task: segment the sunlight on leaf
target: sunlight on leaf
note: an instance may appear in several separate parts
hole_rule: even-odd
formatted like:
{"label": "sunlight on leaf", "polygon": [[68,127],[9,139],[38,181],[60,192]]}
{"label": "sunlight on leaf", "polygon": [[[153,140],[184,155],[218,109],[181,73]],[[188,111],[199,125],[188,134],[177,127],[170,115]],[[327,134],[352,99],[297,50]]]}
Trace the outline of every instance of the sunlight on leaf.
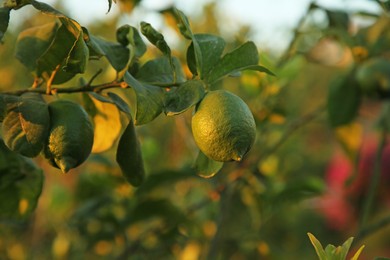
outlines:
{"label": "sunlight on leaf", "polygon": [[328,260],[326,256],[326,254],[320,242],[321,241],[318,241],[314,235],[310,233],[307,233],[312,244],[315,249],[316,252],[319,258],[319,260]]}
{"label": "sunlight on leaf", "polygon": [[119,136],[120,135],[121,127],[120,114],[116,105],[99,101],[92,97],[92,101],[95,107],[95,113],[93,117],[94,127],[94,141],[92,149],[92,153],[100,153],[106,151],[111,148]]}

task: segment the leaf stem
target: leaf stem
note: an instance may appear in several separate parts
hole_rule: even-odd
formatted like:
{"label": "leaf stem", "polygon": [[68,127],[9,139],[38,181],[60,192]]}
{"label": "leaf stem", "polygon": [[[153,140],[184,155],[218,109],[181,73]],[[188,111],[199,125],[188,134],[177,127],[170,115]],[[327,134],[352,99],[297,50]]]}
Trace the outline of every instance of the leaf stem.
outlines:
{"label": "leaf stem", "polygon": [[380,142],[377,148],[374,164],[374,169],[372,177],[370,183],[368,192],[363,205],[363,209],[360,222],[360,229],[359,233],[361,233],[366,224],[368,219],[371,212],[378,185],[379,185],[381,173],[381,161],[384,148],[386,144],[386,141],[387,129],[384,125],[381,133]]}

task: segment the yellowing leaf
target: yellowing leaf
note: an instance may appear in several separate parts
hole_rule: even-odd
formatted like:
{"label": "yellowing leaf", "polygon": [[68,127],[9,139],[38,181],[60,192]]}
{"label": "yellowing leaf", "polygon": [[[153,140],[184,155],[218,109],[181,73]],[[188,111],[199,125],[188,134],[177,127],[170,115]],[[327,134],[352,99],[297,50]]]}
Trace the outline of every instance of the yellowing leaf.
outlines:
{"label": "yellowing leaf", "polygon": [[98,153],[103,152],[111,148],[114,143],[118,137],[120,133],[121,127],[120,114],[118,108],[113,104],[101,102],[93,98],[93,102],[96,108],[96,113],[93,118],[94,126],[94,143],[92,149],[92,153]]}
{"label": "yellowing leaf", "polygon": [[335,134],[337,139],[342,146],[350,157],[351,157],[352,160],[357,154],[362,142],[363,132],[362,126],[358,123],[354,122],[349,124],[338,127],[335,130]]}
{"label": "yellowing leaf", "polygon": [[29,206],[29,204],[28,200],[23,198],[23,200],[22,198],[19,202],[19,211],[20,215],[24,215],[26,213]]}

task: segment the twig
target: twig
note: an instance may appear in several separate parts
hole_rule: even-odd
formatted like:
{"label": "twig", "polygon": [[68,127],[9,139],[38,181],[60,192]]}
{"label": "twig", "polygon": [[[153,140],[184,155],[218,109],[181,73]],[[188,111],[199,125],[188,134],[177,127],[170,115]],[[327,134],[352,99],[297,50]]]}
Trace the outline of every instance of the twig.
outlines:
{"label": "twig", "polygon": [[384,148],[386,144],[386,140],[387,130],[385,126],[384,125],[382,130],[380,142],[377,149],[375,159],[374,166],[374,170],[369,187],[368,193],[365,199],[363,206],[362,216],[360,222],[360,229],[359,233],[361,233],[361,231],[365,226],[372,209],[372,206],[380,180],[381,172],[382,171],[381,166],[381,161]]}
{"label": "twig", "polygon": [[[21,95],[25,93],[37,93],[41,94],[52,95],[53,93],[58,94],[66,94],[82,92],[100,92],[107,89],[114,88],[125,88],[130,87],[126,82],[122,81],[115,81],[96,85],[89,85],[89,83],[81,86],[77,86],[64,88],[51,88],[50,93],[43,89],[32,88],[24,89],[13,91],[8,91],[0,92],[0,94],[16,95],[17,96]],[[184,83],[170,83],[148,82],[144,84],[146,84],[158,87],[165,88],[169,88],[174,86],[178,87]]]}
{"label": "twig", "polygon": [[274,153],[288,140],[290,136],[302,127],[317,118],[324,112],[326,107],[322,105],[315,110],[305,115],[293,122],[292,122],[278,142],[268,149],[263,156],[261,156],[260,160],[262,160],[266,158],[270,155]]}

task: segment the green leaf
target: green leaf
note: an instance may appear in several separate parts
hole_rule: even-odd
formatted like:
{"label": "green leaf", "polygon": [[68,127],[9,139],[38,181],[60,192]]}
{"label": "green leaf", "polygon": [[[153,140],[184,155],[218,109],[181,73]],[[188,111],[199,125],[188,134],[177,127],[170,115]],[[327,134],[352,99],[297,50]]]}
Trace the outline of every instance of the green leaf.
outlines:
{"label": "green leaf", "polygon": [[55,22],[52,23],[48,23],[43,25],[30,28],[20,33],[17,40],[16,47],[16,51],[15,55],[17,59],[31,71],[37,70],[37,61],[44,53],[49,47],[53,40],[60,25]]}
{"label": "green leaf", "polygon": [[176,71],[174,73],[167,57],[160,57],[147,62],[140,68],[138,72],[135,76],[139,81],[149,83],[153,86],[153,83],[174,83],[174,74],[176,74],[176,82],[185,82],[185,75],[181,67],[180,61],[177,58],[173,57],[174,66]]}
{"label": "green leaf", "polygon": [[319,260],[328,260],[325,252],[320,242],[321,241],[318,241],[314,235],[310,233],[307,233],[312,244],[315,249],[316,252],[319,258]]}
{"label": "green leaf", "polygon": [[348,13],[344,12],[345,11],[333,10],[325,10],[328,18],[329,24],[328,26],[332,28],[342,29],[343,31],[347,32],[349,28],[350,21]]}
{"label": "green leaf", "polygon": [[187,17],[183,12],[176,8],[174,8],[173,11],[175,16],[178,21],[178,26],[181,33],[184,37],[190,40],[193,40],[193,35],[188,18]]}
{"label": "green leaf", "polygon": [[187,51],[187,62],[190,69],[193,74],[196,74],[194,70],[196,63],[196,55],[194,49],[194,42],[195,40],[198,44],[201,52],[197,54],[201,56],[202,64],[203,65],[199,70],[199,74],[201,79],[207,78],[208,75],[220,59],[226,44],[224,40],[221,37],[209,34],[196,34],[192,36],[194,40],[190,45]]}
{"label": "green leaf", "polygon": [[104,96],[95,92],[88,92],[88,96],[89,95],[95,99],[101,102],[113,104],[113,101],[109,98],[106,96]]}
{"label": "green leaf", "polygon": [[126,69],[128,65],[130,57],[130,50],[126,47],[122,46],[121,44],[110,42],[92,35],[89,35],[90,42],[89,46],[93,47],[96,53],[99,53],[105,56],[112,66],[118,73]]}
{"label": "green leaf", "polygon": [[164,109],[164,113],[169,116],[176,115],[184,112],[196,104],[202,99],[205,94],[205,87],[203,81],[199,80],[190,80],[180,86],[180,87],[173,89],[166,94]]}
{"label": "green leaf", "polygon": [[4,198],[0,200],[0,221],[5,221],[14,220],[21,221],[27,219],[36,208],[37,202],[42,190],[43,180],[43,176],[42,171],[35,166],[31,160],[20,156],[7,148],[0,138],[0,197]]}
{"label": "green leaf", "polygon": [[344,260],[345,260],[347,256],[351,246],[354,238],[352,237],[351,237],[345,241],[341,247],[339,247],[339,253],[338,251],[339,257],[339,259]]}
{"label": "green leaf", "polygon": [[[42,56],[39,57],[37,61],[37,72],[38,76],[42,76],[46,79],[48,79],[53,71],[58,69],[58,66],[65,66],[66,59],[68,58],[74,46],[80,35],[74,35],[66,26],[62,25],[58,28],[55,37],[49,47]],[[64,82],[64,80],[58,80],[53,82],[59,84]],[[63,71],[63,68],[59,68],[58,72]]]}
{"label": "green leaf", "polygon": [[117,106],[119,110],[130,115],[131,114],[130,109],[128,105],[121,97],[116,94],[112,92],[108,92],[107,94],[111,99],[116,106]]}
{"label": "green leaf", "polygon": [[142,84],[137,80],[129,73],[126,73],[124,77],[125,82],[135,91],[137,102],[136,114],[135,119],[135,124],[138,125],[146,124],[156,118],[162,112],[163,106],[163,91],[161,88],[146,84]]}
{"label": "green leaf", "polygon": [[124,46],[126,46],[130,45],[134,48],[136,57],[140,57],[146,52],[147,48],[138,31],[135,27],[128,25],[124,25],[119,28],[118,28],[116,33],[117,41]]}
{"label": "green leaf", "polygon": [[31,0],[31,5],[36,9],[48,15],[55,16],[55,17],[67,20],[71,20],[70,18],[66,16],[62,13],[51,6],[45,3],[33,0]]}
{"label": "green leaf", "polygon": [[209,158],[200,151],[199,151],[198,155],[196,159],[194,167],[198,175],[203,178],[210,178],[216,175],[223,166],[223,162],[221,162],[215,161]]}
{"label": "green leaf", "polygon": [[204,79],[210,83],[210,84],[214,83],[219,80],[223,77],[241,70],[252,69],[254,68],[261,69],[256,66],[258,66],[259,58],[257,48],[253,42],[247,42],[230,52],[223,56],[221,60],[217,63],[211,71],[207,78]]}
{"label": "green leaf", "polygon": [[134,125],[131,119],[119,141],[118,148],[116,156],[116,160],[118,163],[122,171],[122,173],[125,178],[131,185],[135,186],[139,186],[143,183],[145,176],[144,166],[140,146],[136,134]]}
{"label": "green leaf", "polygon": [[169,47],[162,34],[153,28],[150,24],[145,22],[141,22],[141,33],[156,47],[165,55],[169,57],[170,55],[171,57],[171,51]]}
{"label": "green leaf", "polygon": [[8,112],[5,117],[2,126],[2,135],[7,146],[13,151],[28,157],[36,157],[42,150],[47,138],[48,138],[49,132],[50,118],[47,104],[42,100],[37,100],[37,98],[28,96],[22,96],[20,100],[15,107]]}
{"label": "green leaf", "polygon": [[339,260],[338,254],[337,253],[337,249],[334,245],[328,244],[325,249],[325,253],[327,257],[327,259],[338,260]]}
{"label": "green leaf", "polygon": [[18,96],[9,95],[5,94],[0,94],[0,124],[4,119],[9,110],[13,109],[18,106],[18,104],[20,101],[20,97]]}
{"label": "green leaf", "polygon": [[350,122],[356,117],[361,101],[361,91],[354,79],[354,70],[345,75],[339,75],[330,83],[327,100],[327,107],[329,120],[332,127],[335,127],[346,124]]}
{"label": "green leaf", "polygon": [[84,32],[80,31],[80,34],[72,49],[70,54],[67,58],[65,62],[64,70],[75,74],[80,73],[84,73],[86,68],[87,62],[89,58],[89,50],[83,38],[83,33]]}
{"label": "green leaf", "polygon": [[6,7],[2,7],[1,9],[0,7],[0,42],[1,42],[4,36],[4,35],[7,30],[9,24],[10,14],[11,9]]}
{"label": "green leaf", "polygon": [[191,72],[192,72],[194,76],[198,75],[202,69],[204,63],[202,59],[202,51],[200,46],[190,27],[190,24],[188,19],[183,12],[175,8],[174,9],[174,13],[178,22],[178,26],[182,35],[186,38],[192,40],[193,51],[187,51],[187,63]]}
{"label": "green leaf", "polygon": [[[113,0],[108,0],[108,9],[107,13],[109,13],[111,9]],[[116,2],[116,0],[113,1]]]}

